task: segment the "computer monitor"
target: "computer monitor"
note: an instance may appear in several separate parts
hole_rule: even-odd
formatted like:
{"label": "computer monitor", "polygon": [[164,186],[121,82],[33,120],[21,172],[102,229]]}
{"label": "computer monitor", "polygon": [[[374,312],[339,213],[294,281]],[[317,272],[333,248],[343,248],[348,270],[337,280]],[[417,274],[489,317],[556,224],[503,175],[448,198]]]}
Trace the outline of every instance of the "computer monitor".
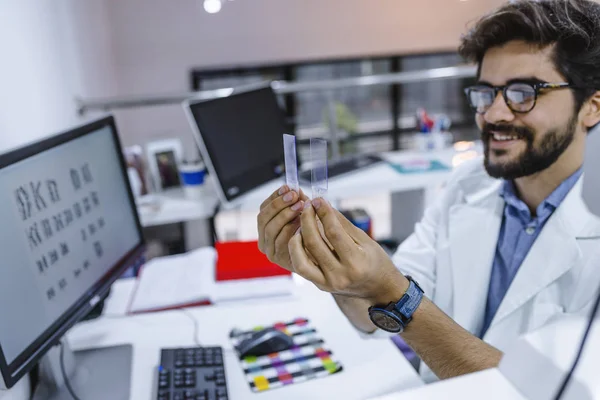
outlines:
{"label": "computer monitor", "polygon": [[283,134],[290,132],[285,122],[284,115],[277,102],[276,96],[270,85],[257,88],[234,91],[230,96],[209,100],[190,100],[183,104],[202,156],[215,183],[218,196],[224,205],[229,205],[251,190],[281,176],[284,171]]}
{"label": "computer monitor", "polygon": [[[55,347],[68,329],[88,314],[107,293],[115,280],[140,257],[144,246],[141,226],[128,180],[115,123],[112,117],[108,117],[0,155],[0,252],[2,259],[0,276],[0,385],[9,389],[41,360],[41,365],[59,365],[55,359],[49,360],[41,357],[55,357],[59,352]],[[93,366],[93,373],[84,374],[88,385],[96,385],[95,389],[85,389],[77,382],[77,371],[72,378],[84,399],[127,398],[128,394],[111,397],[111,387],[118,384],[107,379],[130,376],[131,349],[106,349],[74,353],[75,370],[85,364]],[[58,378],[54,382],[44,381],[45,393],[38,398],[60,398],[60,371],[53,370],[40,375]],[[59,386],[54,395],[51,386]],[[118,371],[120,361],[125,371]],[[93,393],[102,390],[99,397]],[[72,354],[68,354],[65,359],[71,359]]]}

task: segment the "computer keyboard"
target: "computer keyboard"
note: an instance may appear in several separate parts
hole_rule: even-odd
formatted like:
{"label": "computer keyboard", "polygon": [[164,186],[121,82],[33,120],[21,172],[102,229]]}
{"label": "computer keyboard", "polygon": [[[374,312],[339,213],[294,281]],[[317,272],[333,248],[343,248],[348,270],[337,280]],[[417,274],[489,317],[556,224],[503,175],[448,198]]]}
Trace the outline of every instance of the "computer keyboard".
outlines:
{"label": "computer keyboard", "polygon": [[157,373],[157,400],[228,400],[228,395],[224,368],[223,351],[221,347],[196,347],[192,348],[161,349],[161,361]]}
{"label": "computer keyboard", "polygon": [[[328,163],[328,178],[332,178],[344,174],[351,172],[373,165],[382,161],[380,157],[373,155],[360,155]],[[305,182],[311,182],[311,170],[307,170],[300,172],[299,177],[300,181]]]}

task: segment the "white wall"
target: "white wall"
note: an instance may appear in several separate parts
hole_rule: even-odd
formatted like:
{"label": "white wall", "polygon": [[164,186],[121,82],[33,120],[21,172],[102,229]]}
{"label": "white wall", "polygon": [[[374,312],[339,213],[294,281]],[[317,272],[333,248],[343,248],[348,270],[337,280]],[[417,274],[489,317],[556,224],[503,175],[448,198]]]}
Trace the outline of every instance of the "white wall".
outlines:
{"label": "white wall", "polygon": [[[81,121],[76,112],[75,96],[103,96],[114,95],[115,81],[110,37],[104,0],[2,0],[0,4],[0,123],[0,152],[66,129]],[[0,400],[24,400],[29,398],[29,379],[24,379],[9,391],[0,391]]]}
{"label": "white wall", "polygon": [[115,80],[113,70],[112,52],[104,0],[5,0],[0,3],[0,46],[2,57],[0,64],[0,151],[61,131],[81,121],[76,112],[75,96],[101,96],[114,94]]}
{"label": "white wall", "polygon": [[[179,92],[189,90],[189,72],[195,67],[245,64],[340,57],[428,52],[455,49],[466,24],[505,0],[417,0],[226,0],[221,12],[212,16],[203,11],[202,0],[107,0],[113,34],[118,90],[123,95]],[[117,112],[117,119],[126,145],[174,135],[183,139],[187,149],[194,149],[190,131],[179,105],[163,107],[151,107]]]}

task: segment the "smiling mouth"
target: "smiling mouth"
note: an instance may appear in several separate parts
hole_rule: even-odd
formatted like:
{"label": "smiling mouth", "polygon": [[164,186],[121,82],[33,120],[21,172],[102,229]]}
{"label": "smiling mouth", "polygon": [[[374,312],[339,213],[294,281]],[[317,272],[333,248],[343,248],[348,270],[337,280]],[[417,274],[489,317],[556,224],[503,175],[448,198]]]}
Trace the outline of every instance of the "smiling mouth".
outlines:
{"label": "smiling mouth", "polygon": [[514,135],[505,134],[493,132],[490,136],[494,141],[500,141],[498,142],[507,141],[518,140],[519,138],[518,136]]}

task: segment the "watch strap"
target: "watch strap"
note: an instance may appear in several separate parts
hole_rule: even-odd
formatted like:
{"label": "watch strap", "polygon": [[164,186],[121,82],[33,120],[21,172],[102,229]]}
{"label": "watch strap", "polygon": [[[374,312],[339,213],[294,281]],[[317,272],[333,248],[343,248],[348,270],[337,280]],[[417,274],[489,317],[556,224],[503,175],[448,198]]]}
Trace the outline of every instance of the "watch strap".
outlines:
{"label": "watch strap", "polygon": [[400,300],[393,305],[394,310],[396,315],[400,317],[401,322],[404,327],[411,321],[414,313],[422,301],[424,292],[413,278],[409,276],[405,276],[409,281],[409,286],[405,293]]}

